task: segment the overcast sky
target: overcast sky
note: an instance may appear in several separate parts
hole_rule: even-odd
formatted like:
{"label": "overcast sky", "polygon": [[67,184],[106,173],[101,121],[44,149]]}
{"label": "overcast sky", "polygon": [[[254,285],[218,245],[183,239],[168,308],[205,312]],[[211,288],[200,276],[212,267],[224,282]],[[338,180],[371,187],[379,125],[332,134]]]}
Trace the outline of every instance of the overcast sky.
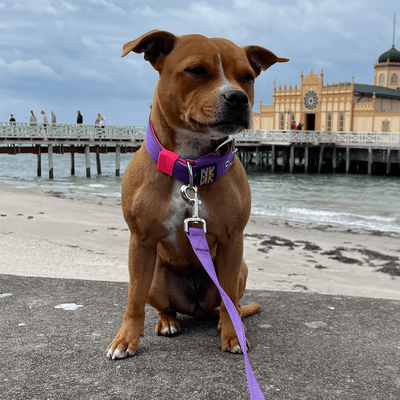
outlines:
{"label": "overcast sky", "polygon": [[[50,117],[50,110],[54,111],[59,123],[76,123],[76,110],[81,110],[85,123],[94,123],[98,111],[105,115],[107,124],[144,126],[147,122],[149,107],[158,75],[140,54],[130,53],[126,58],[120,58],[122,45],[153,29],[167,30],[177,35],[196,33],[211,37],[226,37],[241,46],[255,44],[267,47],[279,56],[291,58],[290,63],[274,65],[256,80],[256,95],[254,111],[258,112],[260,96],[265,104],[271,104],[274,78],[278,84],[299,84],[301,71],[306,75],[312,69],[319,74],[324,68],[324,82],[351,80],[353,72],[356,83],[373,84],[374,71],[373,64],[381,54],[391,48],[393,41],[393,21],[395,12],[400,20],[400,0],[327,0],[323,1],[289,0],[217,0],[195,1],[167,0],[0,0],[0,121],[8,121],[11,112],[19,122],[28,121],[31,108],[38,117],[42,108]],[[396,31],[396,48],[400,49],[400,21]]]}

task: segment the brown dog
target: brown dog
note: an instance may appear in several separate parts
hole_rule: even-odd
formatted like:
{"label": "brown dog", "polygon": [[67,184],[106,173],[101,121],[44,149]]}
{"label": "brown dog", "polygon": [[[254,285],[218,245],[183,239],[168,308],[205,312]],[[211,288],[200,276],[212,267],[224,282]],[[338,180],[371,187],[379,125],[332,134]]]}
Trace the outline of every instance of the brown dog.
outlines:
{"label": "brown dog", "polygon": [[[222,349],[234,353],[241,352],[235,330],[217,289],[199,262],[184,231],[183,220],[192,215],[192,209],[180,196],[182,182],[160,170],[150,156],[145,142],[132,159],[124,174],[122,184],[122,205],[124,216],[130,230],[129,259],[129,287],[126,311],[121,328],[107,350],[107,356],[112,359],[128,357],[135,354],[141,337],[144,333],[145,302],[156,308],[160,319],[154,330],[160,335],[173,335],[180,330],[176,312],[197,316],[206,313],[219,314],[218,327],[221,331]],[[178,37],[168,32],[154,30],[123,46],[122,58],[130,52],[141,53],[159,73],[159,79],[155,92],[150,119],[157,139],[163,147],[185,159],[193,159],[212,152],[230,136],[250,127],[254,94],[254,80],[259,74],[277,62],[287,62],[287,58],[280,58],[267,49],[257,46],[239,47],[227,40],[218,38],[210,39],[200,35],[187,35]],[[248,268],[243,260],[243,232],[250,214],[251,198],[247,177],[240,160],[235,158],[228,172],[211,183],[199,187],[198,192],[202,202],[198,215],[207,221],[207,240],[220,284],[231,299],[242,318],[257,312],[261,306],[255,303],[241,308],[240,299],[244,294]]]}

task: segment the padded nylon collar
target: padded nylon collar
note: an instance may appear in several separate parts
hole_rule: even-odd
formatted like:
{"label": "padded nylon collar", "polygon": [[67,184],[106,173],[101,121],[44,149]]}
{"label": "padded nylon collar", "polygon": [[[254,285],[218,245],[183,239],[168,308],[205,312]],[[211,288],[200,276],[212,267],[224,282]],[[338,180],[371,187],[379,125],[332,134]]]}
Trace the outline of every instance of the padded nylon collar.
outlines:
{"label": "padded nylon collar", "polygon": [[228,149],[224,155],[219,151],[205,155],[195,159],[183,159],[177,154],[164,148],[159,141],[154,132],[150,119],[149,120],[146,135],[146,148],[150,156],[157,165],[159,170],[175,178],[184,184],[189,185],[189,174],[186,162],[189,161],[192,166],[193,174],[193,185],[198,186],[212,183],[217,179],[224,175],[229,169],[232,163],[234,157],[232,143],[227,144]]}

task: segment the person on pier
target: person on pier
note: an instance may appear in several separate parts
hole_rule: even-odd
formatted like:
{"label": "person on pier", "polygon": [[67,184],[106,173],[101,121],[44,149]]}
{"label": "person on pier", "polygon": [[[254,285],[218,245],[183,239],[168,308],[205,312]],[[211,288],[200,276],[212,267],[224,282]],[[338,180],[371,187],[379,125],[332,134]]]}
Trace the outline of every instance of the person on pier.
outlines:
{"label": "person on pier", "polygon": [[97,127],[100,127],[100,123],[101,115],[100,113],[97,113],[97,117],[94,124],[96,128]]}
{"label": "person on pier", "polygon": [[35,116],[33,111],[31,109],[30,113],[31,113],[29,120],[30,124],[30,126],[35,126],[37,124],[37,120],[36,116]]}
{"label": "person on pier", "polygon": [[54,112],[55,111],[51,111],[51,120],[52,126],[55,126],[56,122],[56,116]]}
{"label": "person on pier", "polygon": [[44,111],[42,109],[41,114],[42,114],[41,116],[43,127],[46,128],[48,123],[48,120],[46,115]]}
{"label": "person on pier", "polygon": [[83,117],[80,111],[77,111],[77,124],[81,124],[79,125],[83,124]]}

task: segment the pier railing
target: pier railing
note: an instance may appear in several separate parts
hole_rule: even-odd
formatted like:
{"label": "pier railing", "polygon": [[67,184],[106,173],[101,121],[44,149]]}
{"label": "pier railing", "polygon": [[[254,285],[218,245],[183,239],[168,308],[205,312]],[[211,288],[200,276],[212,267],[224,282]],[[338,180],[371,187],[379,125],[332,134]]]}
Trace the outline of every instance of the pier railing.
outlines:
{"label": "pier railing", "polygon": [[0,138],[33,139],[39,140],[56,139],[107,140],[140,140],[145,138],[146,131],[146,127],[126,126],[108,126],[100,127],[93,125],[81,124],[83,125],[73,124],[50,124],[8,123],[0,122]]}
{"label": "pier railing", "polygon": [[[146,133],[146,127],[128,126],[112,126],[98,127],[93,125],[61,124],[41,124],[19,123],[0,122],[0,139],[14,139],[19,140],[23,139],[32,140],[54,140],[58,139],[71,140],[100,140],[111,141],[116,140],[137,141],[144,140]],[[313,144],[317,145],[322,144],[328,144],[362,146],[400,146],[400,132],[339,132],[299,131],[277,130],[247,130],[235,137],[238,143],[245,142],[264,144]]]}
{"label": "pier railing", "polygon": [[307,131],[292,131],[270,130],[247,130],[240,134],[235,136],[237,142],[257,142],[261,144],[271,143],[284,144],[295,143],[304,144],[308,143],[313,144],[326,144],[349,145],[357,145],[366,146],[370,145],[385,146],[400,146],[400,132],[329,132]]}

